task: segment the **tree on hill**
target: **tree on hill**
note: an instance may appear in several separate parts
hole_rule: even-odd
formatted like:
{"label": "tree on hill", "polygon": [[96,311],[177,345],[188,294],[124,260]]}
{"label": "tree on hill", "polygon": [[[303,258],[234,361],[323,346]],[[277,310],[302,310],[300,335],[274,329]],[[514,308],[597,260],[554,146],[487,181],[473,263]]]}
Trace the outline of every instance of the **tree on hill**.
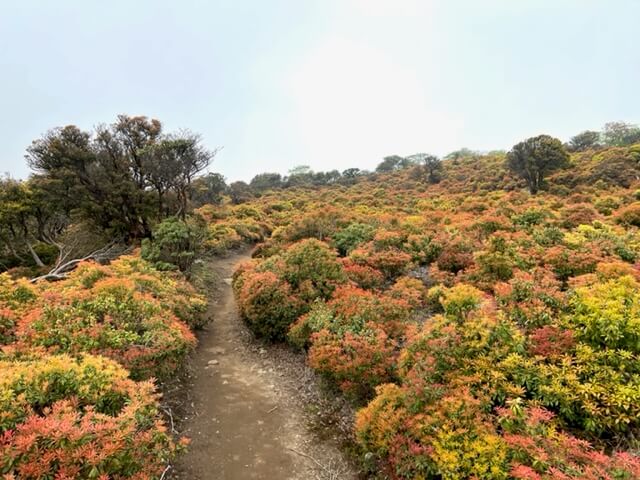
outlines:
{"label": "tree on hill", "polygon": [[465,147],[458,150],[451,152],[444,157],[443,159],[456,161],[465,158],[469,158],[481,156],[480,152],[472,150]]}
{"label": "tree on hill", "polygon": [[196,206],[201,206],[207,204],[217,205],[221,203],[222,199],[222,194],[228,189],[224,176],[218,173],[209,173],[195,179],[192,183],[191,188],[191,199]]}
{"label": "tree on hill", "polygon": [[512,171],[522,177],[526,181],[531,194],[536,194],[543,185],[544,177],[550,172],[567,166],[569,162],[569,156],[562,144],[559,140],[548,135],[540,135],[528,139],[515,145],[507,155],[507,165]]}
{"label": "tree on hill", "polygon": [[640,127],[624,122],[610,122],[604,125],[603,138],[605,144],[611,146],[625,146],[640,142]]}
{"label": "tree on hill", "polygon": [[382,162],[378,164],[376,168],[376,172],[380,173],[391,172],[401,168],[400,166],[404,158],[397,155],[392,155],[384,157]]}
{"label": "tree on hill", "polygon": [[419,165],[424,172],[424,176],[429,183],[436,183],[440,181],[440,175],[442,168],[441,160],[435,155],[423,153],[418,153],[408,157],[411,162]]}
{"label": "tree on hill", "polygon": [[233,204],[238,204],[246,202],[252,199],[254,195],[252,189],[246,182],[242,181],[237,181],[229,184],[229,193],[231,200]]}
{"label": "tree on hill", "polygon": [[252,189],[259,192],[273,189],[282,187],[282,176],[278,173],[261,173],[254,176],[250,183]]}
{"label": "tree on hill", "polygon": [[383,158],[383,160],[376,168],[376,173],[383,173],[395,171],[404,169],[409,167],[415,164],[415,161],[410,157],[404,157],[397,155],[391,155]]}
{"label": "tree on hill", "polygon": [[289,170],[289,174],[284,180],[287,187],[291,187],[307,185],[311,184],[313,182],[314,174],[313,170],[309,166],[305,165],[296,166]]}
{"label": "tree on hill", "polygon": [[568,147],[570,151],[579,152],[598,147],[602,144],[600,142],[601,136],[600,132],[596,131],[586,130],[572,137],[568,143]]}

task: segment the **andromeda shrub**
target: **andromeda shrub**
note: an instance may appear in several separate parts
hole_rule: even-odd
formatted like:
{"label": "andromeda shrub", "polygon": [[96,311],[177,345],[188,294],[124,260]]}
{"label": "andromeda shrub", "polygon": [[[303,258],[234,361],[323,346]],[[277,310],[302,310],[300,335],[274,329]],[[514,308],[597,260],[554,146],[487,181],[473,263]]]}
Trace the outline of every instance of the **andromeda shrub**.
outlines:
{"label": "andromeda shrub", "polygon": [[289,283],[294,290],[298,291],[302,299],[306,301],[311,301],[319,298],[326,299],[330,297],[337,285],[345,282],[346,278],[336,254],[327,244],[315,239],[306,239],[293,244],[282,254],[283,266],[282,272],[276,272]]}
{"label": "andromeda shrub", "polygon": [[242,267],[242,272],[235,275],[233,283],[242,316],[255,334],[273,340],[283,340],[291,323],[302,314],[309,310],[311,304],[315,301],[329,298],[336,287],[346,282],[347,278],[335,252],[324,243],[315,239],[306,239],[293,244],[279,255],[271,257],[257,264]]}
{"label": "andromeda shrub", "polygon": [[333,243],[341,256],[346,256],[353,250],[362,244],[372,240],[375,234],[375,227],[367,224],[357,223],[351,223],[346,227],[333,235]]}
{"label": "andromeda shrub", "polygon": [[627,206],[620,209],[616,212],[615,217],[616,221],[621,224],[627,226],[640,227],[640,202],[636,202],[632,204]]}
{"label": "andromeda shrub", "polygon": [[146,378],[152,376],[164,376],[172,372],[183,358],[196,344],[195,337],[184,321],[196,326],[206,307],[206,301],[179,277],[163,277],[146,262],[135,257],[123,257],[106,267],[90,263],[82,264],[66,279],[59,282],[38,284],[33,290],[35,298],[30,301],[27,308],[22,308],[20,317],[14,316],[16,324],[12,331],[13,341],[5,350],[23,355],[34,349],[50,353],[67,353],[73,355],[85,353],[100,354],[117,360],[131,371],[133,378]]}
{"label": "andromeda shrub", "polygon": [[289,326],[304,310],[304,304],[293,295],[291,287],[286,281],[279,279],[273,272],[257,272],[249,271],[242,274],[238,279],[236,294],[241,315],[251,330],[257,335],[272,340],[283,340]]}
{"label": "andromeda shrub", "polygon": [[555,319],[566,305],[565,295],[560,289],[560,284],[553,275],[542,269],[535,269],[531,273],[519,271],[515,273],[514,278],[506,282],[502,282],[495,285],[494,290],[498,305],[510,318],[523,328],[530,329],[549,324]]}
{"label": "andromeda shrub", "polygon": [[126,371],[116,363],[108,359],[86,355],[75,358],[62,355],[23,361],[0,361],[0,470],[7,479],[81,478],[146,479],[158,478],[175,453],[176,448],[162,421],[153,384],[149,382],[138,383],[129,379]]}
{"label": "andromeda shrub", "polygon": [[169,270],[177,268],[183,272],[188,272],[198,254],[202,251],[204,243],[207,237],[207,231],[201,218],[192,216],[184,220],[174,217],[164,220],[155,227],[151,239],[143,239],[141,253],[142,258],[152,263],[158,270]]}
{"label": "andromeda shrub", "polygon": [[288,338],[294,344],[300,347],[309,346],[308,358],[310,366],[334,383],[344,392],[357,399],[370,398],[375,386],[393,379],[398,350],[398,343],[406,334],[411,325],[411,305],[405,300],[377,294],[352,287],[342,287],[336,291],[333,298],[327,303],[321,302],[314,304],[310,312],[297,320],[290,328]]}

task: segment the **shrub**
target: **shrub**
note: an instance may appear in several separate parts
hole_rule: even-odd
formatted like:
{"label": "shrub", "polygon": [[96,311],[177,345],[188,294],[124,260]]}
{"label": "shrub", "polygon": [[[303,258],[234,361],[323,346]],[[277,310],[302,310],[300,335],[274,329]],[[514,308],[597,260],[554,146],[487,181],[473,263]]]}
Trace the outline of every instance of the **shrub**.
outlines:
{"label": "shrub", "polygon": [[498,305],[508,316],[512,320],[521,326],[528,329],[542,326],[550,323],[561,311],[566,303],[565,296],[560,290],[560,284],[551,274],[542,269],[536,269],[532,273],[519,271],[509,282],[502,282],[495,285],[495,294]]}
{"label": "shrub", "polygon": [[0,470],[8,478],[131,478],[146,479],[157,478],[175,453],[175,447],[163,424],[157,409],[157,398],[152,383],[136,383],[129,379],[126,371],[113,361],[88,355],[74,359],[63,355],[18,362],[0,361]]}
{"label": "shrub", "polygon": [[463,326],[440,315],[425,325],[422,331],[411,338],[401,355],[399,362],[400,385],[385,385],[377,388],[377,397],[356,415],[356,432],[359,443],[367,450],[377,454],[393,478],[403,479],[424,478],[508,478],[508,460],[506,446],[486,409],[492,401],[472,389],[477,379],[472,369],[475,361],[483,363],[488,355],[499,357],[518,347],[518,334],[513,330],[505,330],[503,325],[488,317],[471,315]]}
{"label": "shrub", "polygon": [[443,247],[436,239],[429,235],[409,235],[404,247],[407,253],[409,253],[412,257],[412,261],[420,265],[427,265],[435,261],[441,253]]}
{"label": "shrub", "polygon": [[446,315],[451,318],[459,322],[463,322],[471,312],[476,311],[481,305],[485,295],[479,290],[471,286],[463,284],[459,284],[448,289],[443,289],[440,302]]}
{"label": "shrub", "polygon": [[237,293],[240,312],[243,318],[254,333],[259,336],[272,340],[283,340],[290,325],[300,314],[304,313],[304,304],[292,294],[291,287],[286,281],[282,281],[273,272],[246,272],[239,277],[242,283]]}
{"label": "shrub", "polygon": [[196,344],[195,337],[185,324],[174,315],[166,311],[151,296],[138,292],[133,281],[114,276],[98,280],[90,288],[78,289],[74,284],[74,278],[45,290],[42,295],[41,303],[19,319],[16,329],[16,349],[23,352],[40,346],[50,353],[69,353],[75,355],[86,352],[104,355],[118,360],[130,370],[134,378],[167,375],[175,369],[180,361]]}
{"label": "shrub", "polygon": [[617,222],[626,226],[631,226],[640,227],[640,203],[634,203],[621,209],[616,213],[615,218]]}
{"label": "shrub", "polygon": [[450,272],[455,274],[470,267],[473,263],[473,256],[468,246],[460,243],[453,243],[445,245],[437,259],[437,265],[440,270]]}
{"label": "shrub", "polygon": [[617,279],[607,281],[588,287],[577,288],[570,302],[572,313],[566,317],[568,323],[577,333],[580,340],[584,341],[597,348],[620,350],[626,350],[633,354],[640,354],[640,285],[636,279],[630,276],[624,276]]}
{"label": "shrub", "polygon": [[337,232],[333,236],[333,243],[341,256],[346,256],[353,250],[362,244],[372,240],[375,233],[375,228],[370,225],[359,223],[351,223],[345,228]]}
{"label": "shrub", "polygon": [[309,350],[309,365],[335,383],[344,392],[357,399],[365,399],[370,397],[375,386],[393,380],[393,375],[396,343],[388,337],[384,330],[372,322],[368,322],[363,326],[358,328],[356,332],[348,330],[341,334],[332,332],[327,328],[311,335],[311,346]]}
{"label": "shrub", "polygon": [[412,265],[411,255],[408,254],[394,247],[386,249],[378,250],[374,247],[372,242],[362,247],[352,251],[349,258],[355,263],[361,265],[366,265],[382,272],[386,279],[392,279],[408,271]]}
{"label": "shrub", "polygon": [[518,259],[514,248],[503,236],[495,235],[490,238],[486,249],[475,254],[475,261],[478,271],[477,275],[480,283],[490,286],[497,281],[507,281],[513,276],[513,272]]}
{"label": "shrub", "polygon": [[587,442],[559,430],[553,421],[554,415],[545,409],[534,407],[522,409],[515,407],[498,409],[500,426],[505,430],[503,438],[508,448],[511,461],[509,474],[511,478],[522,480],[543,479],[573,479],[600,478],[631,479],[640,476],[640,459],[624,452],[614,452],[611,456],[599,451]]}
{"label": "shrub", "polygon": [[[108,268],[102,267],[102,275],[128,279],[133,282],[137,291],[144,295],[149,295],[159,303],[161,308],[172,311],[178,318],[193,328],[201,328],[208,321],[205,314],[207,307],[207,302],[205,297],[197,292],[191,284],[185,281],[184,277],[178,273],[161,273],[156,270],[148,263],[136,256],[124,256],[112,262]],[[69,281],[73,282],[76,277],[80,278],[83,283],[88,281],[83,275],[83,268],[78,268],[70,277]],[[93,264],[85,264],[89,270],[87,275],[95,277],[96,273],[91,272],[99,267]]]}
{"label": "shrub", "polygon": [[299,318],[289,331],[289,340],[297,346],[309,346],[309,364],[351,396],[357,399],[368,398],[376,385],[392,379],[397,353],[397,344],[405,335],[411,324],[410,319],[411,310],[406,300],[401,300],[346,286],[336,290],[333,298],[328,303],[315,303],[308,314]]}
{"label": "shrub", "polygon": [[180,220],[174,216],[163,221],[155,227],[151,239],[143,239],[142,244],[141,255],[143,259],[151,261],[158,270],[168,270],[176,268],[183,272],[187,272],[202,249],[207,234],[202,219],[195,217],[190,217],[186,220]]}
{"label": "shrub", "polygon": [[384,280],[384,275],[380,271],[366,265],[360,265],[355,263],[349,259],[344,259],[343,264],[343,268],[347,278],[353,282],[359,287],[365,289],[373,289],[382,287]]}
{"label": "shrub", "polygon": [[0,309],[0,346],[8,344],[13,342],[14,338],[14,328],[16,324],[16,319],[14,314],[9,308]]}
{"label": "shrub", "polygon": [[590,224],[598,218],[598,212],[589,204],[584,204],[577,204],[566,207],[562,213],[562,222],[565,227],[570,228],[585,224]]}
{"label": "shrub", "polygon": [[406,277],[400,277],[386,293],[389,297],[400,300],[406,301],[411,308],[416,309],[425,306],[427,301],[427,290],[422,281],[414,278]]}
{"label": "shrub", "polygon": [[340,263],[337,259],[336,253],[324,243],[315,239],[307,239],[296,243],[289,247],[282,255],[283,269],[280,275],[297,292],[304,301],[311,301],[317,298],[328,299],[338,284],[344,283],[346,279]]}
{"label": "shrub", "polygon": [[592,252],[580,250],[571,250],[558,246],[547,249],[545,253],[543,261],[555,274],[558,280],[565,282],[571,277],[594,272],[599,259],[596,255],[597,252]]}

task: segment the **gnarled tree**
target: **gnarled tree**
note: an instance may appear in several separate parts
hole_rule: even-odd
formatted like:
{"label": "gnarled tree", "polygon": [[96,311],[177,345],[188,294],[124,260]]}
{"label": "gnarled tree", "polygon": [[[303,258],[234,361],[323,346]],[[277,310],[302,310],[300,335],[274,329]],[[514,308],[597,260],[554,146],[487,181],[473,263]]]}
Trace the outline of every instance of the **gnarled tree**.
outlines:
{"label": "gnarled tree", "polygon": [[544,177],[550,172],[567,166],[569,162],[569,156],[562,144],[559,140],[548,135],[540,135],[528,139],[515,145],[507,155],[507,164],[510,169],[521,177],[526,181],[531,194],[536,194],[543,185]]}

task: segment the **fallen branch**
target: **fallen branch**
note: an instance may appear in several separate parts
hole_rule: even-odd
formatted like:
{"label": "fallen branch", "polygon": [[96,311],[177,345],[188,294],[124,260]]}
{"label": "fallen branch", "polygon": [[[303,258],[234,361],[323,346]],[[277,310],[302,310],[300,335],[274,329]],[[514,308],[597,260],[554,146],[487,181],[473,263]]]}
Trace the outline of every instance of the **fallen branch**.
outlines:
{"label": "fallen branch", "polygon": [[162,474],[160,478],[160,480],[164,480],[165,477],[167,473],[172,467],[169,463],[165,469]]}
{"label": "fallen branch", "polygon": [[279,408],[279,406],[277,405],[275,406],[268,411],[267,413],[270,414]]}
{"label": "fallen branch", "polygon": [[178,434],[178,433],[175,428],[174,419],[170,407],[167,407],[161,406],[162,410],[166,413],[170,420],[170,424],[171,432],[174,434]]}
{"label": "fallen branch", "polygon": [[75,269],[79,264],[85,261],[95,261],[99,263],[103,263],[112,260],[129,251],[130,248],[116,242],[112,242],[97,250],[96,250],[81,258],[67,260],[70,252],[62,249],[55,266],[46,274],[34,278],[29,281],[32,283],[36,283],[41,280],[56,281],[65,279],[71,271]]}

